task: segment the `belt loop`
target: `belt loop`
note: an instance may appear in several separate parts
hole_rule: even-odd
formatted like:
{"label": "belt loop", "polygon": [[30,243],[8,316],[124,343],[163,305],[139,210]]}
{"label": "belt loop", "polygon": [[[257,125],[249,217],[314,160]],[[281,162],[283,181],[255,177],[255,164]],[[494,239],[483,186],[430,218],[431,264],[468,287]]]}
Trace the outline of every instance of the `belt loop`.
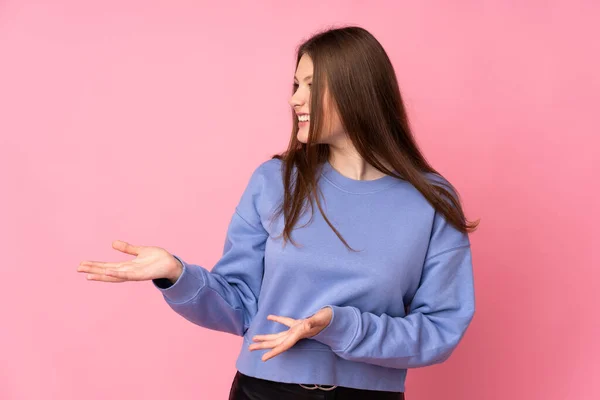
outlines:
{"label": "belt loop", "polygon": [[314,387],[309,387],[302,384],[298,384],[302,387],[306,389],[311,390],[319,389],[325,391],[330,391],[338,387],[337,385],[333,385],[332,387],[326,388],[316,384],[314,384]]}
{"label": "belt loop", "polygon": [[319,388],[315,383],[314,387],[309,387],[302,384],[298,384],[302,387],[309,390],[314,390]]}
{"label": "belt loop", "polygon": [[333,385],[333,386],[328,388],[322,387],[318,385],[317,385],[319,389],[323,390],[324,391],[330,391],[336,388],[337,386],[338,385]]}

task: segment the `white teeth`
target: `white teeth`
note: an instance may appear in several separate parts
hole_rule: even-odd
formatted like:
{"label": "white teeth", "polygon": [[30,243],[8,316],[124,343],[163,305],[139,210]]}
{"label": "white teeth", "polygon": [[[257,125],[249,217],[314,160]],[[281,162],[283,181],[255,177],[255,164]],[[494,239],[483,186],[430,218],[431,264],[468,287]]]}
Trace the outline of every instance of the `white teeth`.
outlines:
{"label": "white teeth", "polygon": [[305,122],[310,120],[310,117],[307,113],[306,115],[302,115],[298,116],[298,120],[301,122]]}

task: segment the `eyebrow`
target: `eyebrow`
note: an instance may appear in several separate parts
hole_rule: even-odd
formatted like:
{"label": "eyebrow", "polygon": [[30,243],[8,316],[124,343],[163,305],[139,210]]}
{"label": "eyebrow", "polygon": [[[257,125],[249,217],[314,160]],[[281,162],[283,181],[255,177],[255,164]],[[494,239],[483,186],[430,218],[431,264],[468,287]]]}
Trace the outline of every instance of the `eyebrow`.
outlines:
{"label": "eyebrow", "polygon": [[[305,81],[306,81],[312,78],[312,75],[309,75],[305,77],[304,80]],[[298,80],[296,76],[294,76],[294,80],[296,81]]]}

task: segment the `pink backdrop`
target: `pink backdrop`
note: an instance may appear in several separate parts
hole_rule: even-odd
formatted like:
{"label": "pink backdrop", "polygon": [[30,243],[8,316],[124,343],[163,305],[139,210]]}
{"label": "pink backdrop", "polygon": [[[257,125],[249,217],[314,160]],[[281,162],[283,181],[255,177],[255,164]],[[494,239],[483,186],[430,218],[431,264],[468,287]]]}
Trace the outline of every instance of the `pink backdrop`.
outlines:
{"label": "pink backdrop", "polygon": [[81,259],[120,260],[127,258],[110,248],[113,239],[160,246],[211,269],[221,254],[227,224],[253,168],[286,145],[290,131],[287,101],[293,75],[294,47],[314,31],[329,25],[356,23],[371,31],[383,43],[394,63],[417,137],[430,161],[458,187],[470,218],[482,217],[481,229],[472,236],[478,309],[470,329],[451,359],[441,365],[408,371],[407,399],[598,399],[600,367],[598,301],[598,177],[600,81],[599,6],[597,2],[554,1],[386,2],[301,2],[81,1],[28,2],[0,1],[0,226],[2,257],[0,399],[227,399],[241,338],[196,327],[171,311],[150,282],[118,284],[90,282],[75,271]]}

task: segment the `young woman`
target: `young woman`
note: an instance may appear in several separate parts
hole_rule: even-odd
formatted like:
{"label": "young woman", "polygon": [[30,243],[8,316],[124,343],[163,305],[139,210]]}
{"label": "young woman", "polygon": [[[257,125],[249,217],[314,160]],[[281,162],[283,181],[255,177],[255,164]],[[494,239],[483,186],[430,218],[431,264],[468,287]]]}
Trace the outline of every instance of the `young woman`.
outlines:
{"label": "young woman", "polygon": [[378,41],[367,31],[357,26],[326,30],[310,38],[298,48],[293,94],[290,101],[293,112],[293,126],[289,149],[256,167],[230,221],[222,257],[212,270],[187,262],[159,247],[138,246],[115,240],[112,247],[137,258],[122,263],[82,262],[78,271],[87,273],[88,279],[109,282],[151,280],[173,310],[195,324],[244,337],[229,399],[403,399],[407,369],[441,363],[447,359],[462,338],[474,315],[474,288],[469,234],[477,225],[466,220],[455,188],[426,162],[411,133],[392,63]]}

